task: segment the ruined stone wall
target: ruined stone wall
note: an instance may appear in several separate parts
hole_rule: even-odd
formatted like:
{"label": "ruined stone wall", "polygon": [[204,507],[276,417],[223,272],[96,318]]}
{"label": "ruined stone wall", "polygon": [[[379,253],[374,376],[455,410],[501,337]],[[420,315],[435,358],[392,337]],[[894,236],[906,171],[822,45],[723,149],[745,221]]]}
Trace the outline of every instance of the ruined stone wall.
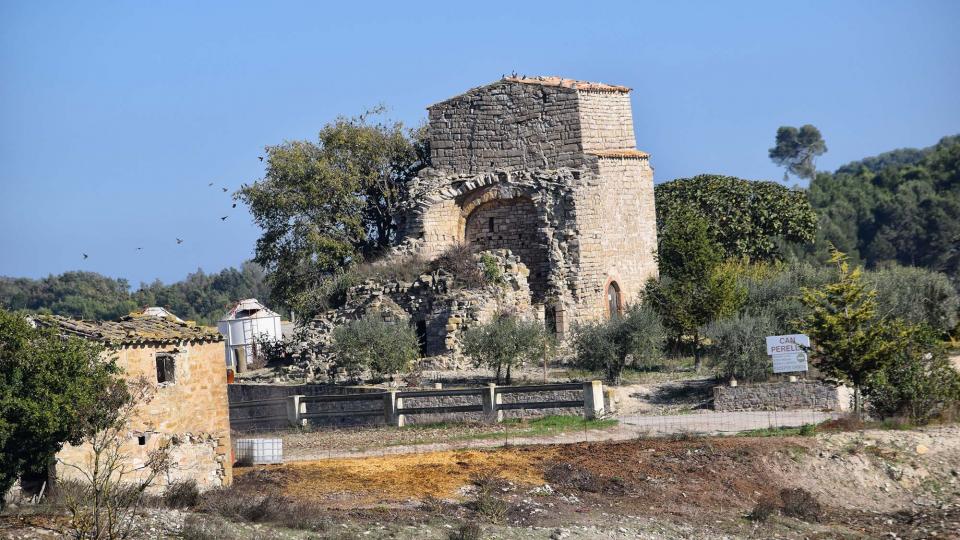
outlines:
{"label": "ruined stone wall", "polygon": [[515,83],[500,81],[484,88],[472,90],[428,108],[432,167],[442,170],[472,173],[497,169],[553,169],[563,167],[579,167],[583,161],[577,105],[578,93],[575,89]]}
{"label": "ruined stone wall", "polygon": [[[174,459],[170,474],[161,480],[160,485],[179,479],[195,478],[202,489],[228,485],[232,479],[232,468],[226,374],[223,361],[223,347],[221,342],[183,343],[176,345],[151,345],[129,346],[108,354],[115,354],[126,379],[133,380],[142,377],[155,386],[152,399],[137,406],[129,428],[129,436],[124,449],[132,464],[143,463],[150,451],[169,441]],[[172,354],[175,359],[175,382],[157,383],[156,354]],[[77,447],[66,445],[57,456],[61,460],[85,467],[89,457],[89,447],[85,445]],[[57,474],[69,477],[77,472],[61,464],[57,466]],[[142,434],[144,445],[139,444]]]}
{"label": "ruined stone wall", "polygon": [[614,280],[621,290],[623,303],[630,304],[637,301],[647,279],[657,275],[657,266],[653,254],[656,248],[656,236],[652,170],[646,158],[598,158],[595,176],[586,180],[574,195],[579,233],[579,266],[576,272],[575,289],[577,302],[575,320],[590,320],[607,316],[606,286]]}
{"label": "ruined stone wall", "polygon": [[633,126],[631,102],[629,94],[624,92],[608,92],[582,91],[578,93],[579,104],[578,108],[582,147],[585,152],[603,150],[626,149],[635,149],[636,143]]}
{"label": "ruined stone wall", "polygon": [[541,302],[546,292],[549,267],[546,237],[541,229],[537,210],[532,201],[525,197],[503,200],[493,200],[479,206],[468,216],[465,226],[465,241],[480,250],[499,249],[508,249],[524,263],[529,271],[528,281],[535,300]]}

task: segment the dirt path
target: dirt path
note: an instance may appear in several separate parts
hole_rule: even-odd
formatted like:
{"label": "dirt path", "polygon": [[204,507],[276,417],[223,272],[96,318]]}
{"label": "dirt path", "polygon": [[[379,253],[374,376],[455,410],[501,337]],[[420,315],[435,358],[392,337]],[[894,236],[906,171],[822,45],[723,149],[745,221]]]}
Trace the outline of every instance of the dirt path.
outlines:
{"label": "dirt path", "polygon": [[320,431],[309,434],[290,434],[289,438],[296,438],[296,446],[291,447],[285,438],[284,462],[309,461],[326,459],[372,457],[468,449],[476,449],[523,445],[550,445],[630,440],[644,437],[680,434],[733,434],[748,430],[781,427],[792,427],[822,422],[838,415],[809,410],[792,411],[760,412],[730,412],[722,413],[703,411],[699,413],[651,416],[637,415],[620,417],[618,426],[605,429],[589,429],[582,431],[572,431],[549,436],[529,437],[511,435],[509,426],[503,426],[503,437],[409,444],[363,449],[344,449],[325,444],[325,438],[335,436],[335,432]]}

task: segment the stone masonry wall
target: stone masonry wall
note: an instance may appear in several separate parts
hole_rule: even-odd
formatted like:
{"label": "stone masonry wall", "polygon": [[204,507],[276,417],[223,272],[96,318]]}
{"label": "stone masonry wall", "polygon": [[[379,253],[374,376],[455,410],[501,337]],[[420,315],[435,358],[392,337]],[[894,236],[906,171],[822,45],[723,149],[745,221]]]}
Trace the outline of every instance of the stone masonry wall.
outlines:
{"label": "stone masonry wall", "polygon": [[502,81],[480,89],[474,89],[428,108],[429,114],[429,135],[433,167],[443,170],[473,173],[498,169],[552,169],[562,167],[579,167],[583,161],[577,107],[578,91],[567,88],[511,83]]}
{"label": "stone masonry wall", "polygon": [[465,240],[479,250],[508,249],[525,264],[530,273],[527,279],[533,296],[541,302],[547,288],[546,284],[549,272],[549,264],[545,236],[540,229],[537,209],[529,198],[521,197],[513,199],[490,201],[476,208],[468,217],[465,228]]}
{"label": "stone masonry wall", "polygon": [[[178,345],[128,346],[108,354],[116,354],[117,361],[128,381],[142,377],[155,386],[152,398],[137,407],[129,427],[129,435],[123,450],[132,465],[143,463],[149,452],[166,443],[170,442],[173,462],[170,473],[158,482],[158,486],[179,479],[195,478],[202,489],[230,485],[232,478],[232,465],[226,377],[223,361],[223,347],[221,342],[184,343]],[[175,357],[175,382],[158,384],[155,359],[158,353],[171,354]],[[80,466],[87,466],[90,451],[87,445],[77,447],[66,445],[57,455],[58,460]],[[58,463],[57,476],[68,478],[78,474],[71,468]],[[139,444],[141,434],[145,444]]]}
{"label": "stone masonry wall", "polygon": [[623,304],[630,304],[637,301],[646,281],[658,274],[654,253],[656,249],[655,211],[654,207],[652,170],[647,159],[629,158],[597,158],[597,176],[588,179],[575,192],[574,197],[579,235],[579,266],[575,274],[576,320],[592,320],[607,316],[606,286],[614,280],[621,290]]}
{"label": "stone masonry wall", "polygon": [[633,128],[632,111],[629,93],[620,93],[581,91],[578,96],[579,102],[578,108],[581,133],[582,147],[585,152],[602,150],[629,149],[635,148],[636,142]]}
{"label": "stone masonry wall", "polygon": [[765,383],[732,387],[728,386],[714,386],[714,410],[719,411],[766,411],[804,409],[841,411],[849,409],[849,394],[846,388],[840,387],[817,381]]}

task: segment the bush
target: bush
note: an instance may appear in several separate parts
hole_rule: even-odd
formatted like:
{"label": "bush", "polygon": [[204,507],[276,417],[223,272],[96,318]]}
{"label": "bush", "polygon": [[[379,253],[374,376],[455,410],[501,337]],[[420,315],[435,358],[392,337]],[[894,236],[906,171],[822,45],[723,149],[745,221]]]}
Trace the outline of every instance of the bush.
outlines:
{"label": "bush", "polygon": [[864,279],[876,289],[878,306],[880,313],[893,316],[915,325],[925,325],[945,336],[957,327],[960,308],[960,296],[948,277],[943,274],[923,268],[893,266],[874,272],[867,273]]}
{"label": "bush", "polygon": [[705,328],[704,333],[712,342],[709,351],[713,365],[720,376],[747,381],[765,381],[772,372],[771,362],[766,352],[765,336],[777,334],[777,324],[771,315],[745,315],[741,314],[712,323]]}
{"label": "bush", "polygon": [[772,324],[771,331],[777,335],[797,333],[795,322],[806,316],[807,311],[800,300],[800,288],[818,288],[829,282],[833,276],[830,268],[825,266],[816,266],[806,262],[798,262],[790,265],[750,265],[739,269],[740,281],[746,288],[747,294],[741,313],[766,319]]}
{"label": "bush", "polygon": [[747,516],[751,521],[765,522],[774,514],[778,511],[777,506],[773,500],[769,498],[761,498],[756,504],[752,510]]}
{"label": "bush", "polygon": [[419,355],[419,341],[413,328],[405,323],[389,323],[376,318],[369,317],[348,323],[335,329],[333,335],[333,345],[337,360],[336,365],[345,369],[354,377],[360,377],[364,371],[368,370],[375,375],[383,376],[407,371]]}
{"label": "bush", "polygon": [[782,504],[781,510],[784,515],[804,520],[810,522],[820,522],[823,513],[821,506],[815,497],[803,488],[794,488],[792,489],[783,489],[780,493]]}
{"label": "bush", "polygon": [[230,520],[241,520],[256,523],[273,523],[290,528],[319,531],[327,529],[330,523],[323,517],[324,509],[314,504],[270,494],[264,496],[257,491],[234,487],[211,490],[203,494],[199,508],[206,513],[221,516]]}
{"label": "bush", "polygon": [[541,359],[552,343],[540,321],[524,320],[510,314],[500,314],[491,323],[467,329],[462,336],[462,352],[473,359],[474,364],[478,367],[484,365],[495,371],[497,383],[501,381],[502,370],[506,370],[507,384],[511,379],[511,369],[526,362]]}
{"label": "bush", "polygon": [[494,523],[501,523],[505,521],[509,510],[509,505],[497,492],[497,490],[489,486],[479,486],[473,509],[481,516]]}
{"label": "bush", "polygon": [[623,370],[631,360],[636,367],[650,367],[662,360],[666,332],[657,313],[650,307],[644,305],[632,306],[623,316],[602,321],[583,324],[574,329],[574,345],[577,367],[593,371],[603,371],[609,381],[618,383]]}
{"label": "bush", "polygon": [[188,508],[196,506],[200,500],[200,493],[197,486],[196,481],[192,480],[178,481],[169,484],[166,488],[163,497],[164,504],[169,508]]}
{"label": "bush", "polygon": [[479,267],[476,257],[476,251],[473,246],[465,243],[456,243],[444,251],[430,263],[430,270],[435,271],[442,270],[451,274],[456,285],[469,288],[480,287],[492,283],[486,274],[487,266],[484,260],[484,270]]}
{"label": "bush", "polygon": [[863,389],[870,411],[881,418],[905,417],[916,423],[924,423],[944,412],[951,411],[960,401],[960,374],[953,367],[938,339],[937,332],[926,327],[894,325],[894,334],[886,337],[895,349],[885,363],[867,377]]}

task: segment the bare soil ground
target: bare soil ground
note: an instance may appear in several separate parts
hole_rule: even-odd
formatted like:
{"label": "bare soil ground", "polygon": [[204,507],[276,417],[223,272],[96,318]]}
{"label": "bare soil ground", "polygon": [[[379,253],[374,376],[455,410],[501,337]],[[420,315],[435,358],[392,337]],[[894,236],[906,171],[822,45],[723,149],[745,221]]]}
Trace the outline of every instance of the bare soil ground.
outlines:
{"label": "bare soil ground", "polygon": [[[250,500],[257,505],[297,514],[310,525],[280,526],[255,519],[229,519],[210,513],[180,512],[145,516],[145,529],[156,537],[217,538],[444,538],[465,524],[480,524],[484,538],[523,539],[602,538],[960,538],[960,425],[906,431],[876,430],[819,433],[815,436],[645,438],[625,441],[462,450],[350,459],[334,459],[235,469],[235,484],[220,500]],[[0,518],[0,538],[41,538],[58,528],[56,522],[25,526],[22,516]],[[798,503],[785,488],[801,488],[812,497]],[[765,506],[771,511],[763,521],[749,516]]]}

